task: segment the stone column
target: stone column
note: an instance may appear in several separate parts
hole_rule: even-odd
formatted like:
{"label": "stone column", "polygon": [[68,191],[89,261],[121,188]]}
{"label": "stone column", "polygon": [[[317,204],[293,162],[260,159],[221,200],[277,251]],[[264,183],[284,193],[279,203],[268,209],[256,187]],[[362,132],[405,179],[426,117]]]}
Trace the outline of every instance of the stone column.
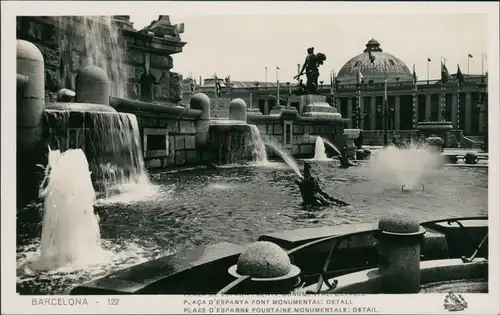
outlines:
{"label": "stone column", "polygon": [[452,110],[451,115],[452,123],[454,127],[457,126],[457,120],[458,118],[457,113],[458,99],[458,95],[457,93],[453,93],[452,96],[452,104],[451,108]]}
{"label": "stone column", "polygon": [[360,114],[359,112],[360,116],[357,118],[360,118],[360,120],[358,124],[358,128],[360,129],[364,129],[364,125],[366,117],[365,119],[364,114],[364,98],[362,94],[361,95],[360,100],[360,104],[359,108]]}
{"label": "stone column", "polygon": [[396,95],[398,96],[395,96],[395,122],[394,129],[396,130],[400,130],[400,95]]}
{"label": "stone column", "polygon": [[425,105],[425,116],[424,121],[428,121],[431,113],[431,94],[426,94]]}
{"label": "stone column", "polygon": [[465,127],[464,134],[469,135],[470,135],[471,131],[471,124],[472,106],[471,101],[472,101],[470,92],[467,92],[465,95],[465,121]]}
{"label": "stone column", "polygon": [[[415,124],[418,124],[420,118],[419,117],[419,94],[415,94],[415,99],[412,99],[412,106],[416,107],[413,109],[415,110],[414,115],[415,122],[414,123],[412,119],[412,131],[415,127]],[[414,105],[413,103],[414,101]]]}
{"label": "stone column", "polygon": [[371,125],[370,129],[373,130],[377,129],[376,128],[376,97],[374,96],[372,96],[370,100],[370,107],[371,121]]}
{"label": "stone column", "polygon": [[352,97],[350,97],[348,98],[347,107],[347,118],[351,119],[350,120],[349,124],[348,122],[348,127],[349,129],[352,128],[353,124],[352,119],[352,114],[353,104]]}
{"label": "stone column", "polygon": [[270,112],[268,100],[266,98],[264,105],[264,115],[269,115],[269,111]]}
{"label": "stone column", "polygon": [[[478,132],[481,134],[484,130],[485,114],[485,110],[487,110],[487,104],[485,104],[481,103],[479,110],[478,121]],[[484,100],[483,101],[484,103]]]}

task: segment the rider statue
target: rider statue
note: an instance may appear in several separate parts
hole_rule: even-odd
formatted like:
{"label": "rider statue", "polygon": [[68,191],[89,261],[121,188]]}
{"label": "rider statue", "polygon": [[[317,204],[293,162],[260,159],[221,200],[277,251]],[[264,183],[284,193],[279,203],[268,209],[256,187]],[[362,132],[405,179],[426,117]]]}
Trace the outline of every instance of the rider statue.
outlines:
{"label": "rider statue", "polygon": [[305,73],[307,78],[306,91],[310,94],[314,93],[317,89],[318,85],[319,72],[318,68],[326,60],[326,56],[322,53],[314,54],[314,46],[307,49],[308,54],[305,60],[301,70],[298,75],[293,78],[297,79]]}

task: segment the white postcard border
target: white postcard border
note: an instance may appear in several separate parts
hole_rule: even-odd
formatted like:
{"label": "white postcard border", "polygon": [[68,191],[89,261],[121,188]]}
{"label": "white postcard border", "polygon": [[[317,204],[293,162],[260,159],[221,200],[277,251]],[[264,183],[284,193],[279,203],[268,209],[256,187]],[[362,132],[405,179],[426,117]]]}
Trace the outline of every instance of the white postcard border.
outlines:
{"label": "white postcard border", "polygon": [[[43,296],[39,298],[61,299],[62,303],[68,304],[71,299],[87,299],[87,305],[73,306],[33,305],[33,296],[20,296],[16,294],[15,231],[16,210],[15,201],[15,122],[15,82],[14,77],[16,48],[16,15],[111,15],[117,12],[167,12],[172,15],[214,14],[325,14],[389,14],[462,14],[478,13],[487,14],[489,22],[489,52],[488,56],[489,82],[489,133],[490,139],[489,158],[489,253],[490,257],[489,272],[489,294],[462,294],[469,306],[460,314],[498,314],[500,310],[499,303],[499,190],[499,94],[499,72],[492,69],[500,69],[498,58],[499,54],[498,3],[452,2],[393,2],[389,3],[369,2],[317,2],[288,3],[270,2],[160,2],[125,1],[121,2],[81,1],[72,2],[46,1],[7,1],[1,3],[2,9],[2,114],[1,118],[2,136],[2,218],[1,222],[2,232],[1,248],[2,256],[1,273],[2,295],[2,314],[63,314],[118,313],[123,314],[144,313],[182,314],[187,302],[192,301],[200,307],[208,308],[213,296],[197,297],[175,296],[70,296]],[[282,300],[306,298],[312,300],[349,299],[358,307],[375,307],[378,313],[393,314],[429,314],[444,313],[443,303],[445,294],[426,294],[422,295],[374,295],[337,297],[333,296],[283,297]],[[216,299],[220,301],[232,299],[247,300],[250,304],[241,306],[250,308],[250,313],[255,313],[253,301],[265,299],[276,300],[276,297],[228,296]],[[110,305],[109,298],[119,298],[119,305]]]}

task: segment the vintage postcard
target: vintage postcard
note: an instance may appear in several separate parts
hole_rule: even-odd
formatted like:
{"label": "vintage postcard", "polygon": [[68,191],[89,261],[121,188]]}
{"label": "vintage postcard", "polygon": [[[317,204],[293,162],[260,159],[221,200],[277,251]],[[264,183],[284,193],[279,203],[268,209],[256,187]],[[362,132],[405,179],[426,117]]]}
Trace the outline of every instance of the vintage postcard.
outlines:
{"label": "vintage postcard", "polygon": [[2,3],[2,314],[434,314],[499,314],[499,49],[499,3],[243,2],[83,2],[49,2],[8,1]]}

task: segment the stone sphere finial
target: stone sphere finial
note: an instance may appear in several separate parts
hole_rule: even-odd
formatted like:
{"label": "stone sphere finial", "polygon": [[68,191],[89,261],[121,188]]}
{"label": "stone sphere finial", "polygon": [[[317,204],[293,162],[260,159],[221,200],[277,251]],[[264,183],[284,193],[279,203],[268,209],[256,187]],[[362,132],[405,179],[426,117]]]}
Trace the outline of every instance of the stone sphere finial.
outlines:
{"label": "stone sphere finial", "polygon": [[240,255],[237,264],[237,274],[250,276],[253,278],[269,278],[282,277],[288,274],[292,270],[290,259],[284,250],[276,244],[265,241],[259,241],[250,245],[247,250]]}
{"label": "stone sphere finial", "polygon": [[382,233],[397,234],[411,234],[419,232],[421,229],[419,222],[415,217],[405,213],[392,213],[384,215],[379,221],[378,228]]}

